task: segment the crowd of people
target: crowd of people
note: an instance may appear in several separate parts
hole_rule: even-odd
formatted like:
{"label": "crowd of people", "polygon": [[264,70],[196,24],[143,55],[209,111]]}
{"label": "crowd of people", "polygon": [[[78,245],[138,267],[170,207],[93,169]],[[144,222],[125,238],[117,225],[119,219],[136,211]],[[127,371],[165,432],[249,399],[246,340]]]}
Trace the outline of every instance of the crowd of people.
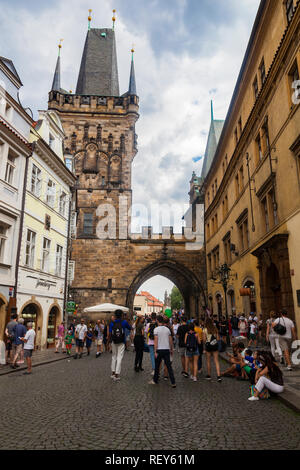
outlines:
{"label": "crowd of people", "polygon": [[[224,376],[250,381],[251,396],[248,400],[255,401],[284,391],[283,376],[277,362],[285,363],[288,370],[292,370],[291,358],[290,354],[292,341],[296,339],[296,332],[294,324],[288,317],[287,312],[283,310],[277,315],[272,311],[266,321],[252,313],[248,316],[233,314],[230,319],[219,319],[208,313],[200,319],[188,319],[183,315],[174,314],[171,318],[165,315],[136,316],[131,322],[121,310],[117,310],[109,321],[99,320],[94,325],[86,323],[83,317],[77,325],[74,321],[66,330],[63,322],[58,326],[55,341],[55,354],[61,352],[70,355],[74,344],[75,348],[74,360],[81,359],[85,348],[89,357],[93,341],[96,348],[96,359],[106,352],[111,353],[111,377],[113,381],[120,381],[123,356],[133,345],[135,353],[134,364],[135,373],[143,372],[144,353],[149,353],[152,376],[149,385],[158,385],[160,378],[170,381],[172,388],[177,387],[172,364],[175,352],[179,355],[182,369],[181,373],[184,378],[197,382],[203,374],[203,355],[206,360],[206,380],[212,381],[212,367],[216,369],[216,380],[221,383]],[[10,357],[10,367],[17,368],[26,359],[28,368],[26,374],[32,374],[31,356],[34,349],[35,333],[30,322],[25,328],[23,318],[18,318],[15,313],[5,329],[7,338],[6,352]],[[230,364],[227,370],[221,373],[219,354],[226,351],[227,346],[232,346],[232,354],[225,353]],[[270,345],[270,350],[265,346]]]}

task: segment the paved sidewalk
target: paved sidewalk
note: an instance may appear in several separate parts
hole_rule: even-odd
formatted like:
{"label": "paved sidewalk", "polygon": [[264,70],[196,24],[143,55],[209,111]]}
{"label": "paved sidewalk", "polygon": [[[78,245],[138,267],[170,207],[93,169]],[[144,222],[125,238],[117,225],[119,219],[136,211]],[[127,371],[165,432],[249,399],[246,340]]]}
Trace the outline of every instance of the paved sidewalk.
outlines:
{"label": "paved sidewalk", "polygon": [[[288,372],[285,366],[280,365],[284,378],[285,391],[283,393],[278,395],[278,399],[284,403],[289,407],[295,411],[300,412],[300,365],[293,365],[293,370]],[[222,359],[229,363],[226,353],[221,353],[220,356]],[[227,351],[229,354],[232,353],[232,348],[228,348]],[[269,349],[264,347],[261,349]]]}
{"label": "paved sidewalk", "polygon": [[[32,367],[35,367],[67,359],[68,357],[66,353],[62,353],[60,352],[56,354],[54,349],[49,349],[42,351],[34,351],[32,358]],[[9,374],[23,370],[27,370],[26,359],[24,363],[20,365],[17,369],[12,369],[9,364],[5,365],[0,365],[0,376]],[[72,349],[72,354],[75,349],[74,345]]]}

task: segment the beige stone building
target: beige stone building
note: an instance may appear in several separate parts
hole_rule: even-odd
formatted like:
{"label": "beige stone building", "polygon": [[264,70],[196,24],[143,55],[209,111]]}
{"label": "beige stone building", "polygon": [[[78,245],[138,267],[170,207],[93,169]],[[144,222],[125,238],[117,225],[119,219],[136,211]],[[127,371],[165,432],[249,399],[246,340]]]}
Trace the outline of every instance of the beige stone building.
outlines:
{"label": "beige stone building", "polygon": [[[229,316],[233,311],[249,313],[255,311],[267,316],[271,310],[287,309],[290,317],[295,319],[300,329],[300,108],[300,84],[299,80],[300,60],[300,4],[294,0],[262,0],[257,15],[224,125],[205,176],[205,218],[208,302],[215,314],[225,314],[227,305]],[[219,268],[225,265],[231,267],[226,296],[220,283]]]}

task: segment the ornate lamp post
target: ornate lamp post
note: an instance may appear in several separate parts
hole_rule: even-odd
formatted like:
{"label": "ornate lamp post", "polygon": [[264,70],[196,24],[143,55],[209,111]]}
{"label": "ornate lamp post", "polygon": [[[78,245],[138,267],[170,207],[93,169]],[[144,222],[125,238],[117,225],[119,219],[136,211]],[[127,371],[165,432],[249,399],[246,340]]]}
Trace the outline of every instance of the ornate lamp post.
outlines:
{"label": "ornate lamp post", "polygon": [[228,282],[233,276],[231,268],[226,264],[226,263],[222,265],[214,272],[213,279],[216,283],[221,284],[222,284],[224,292],[225,308],[226,314],[226,318],[228,321],[228,315],[227,296],[227,292]]}

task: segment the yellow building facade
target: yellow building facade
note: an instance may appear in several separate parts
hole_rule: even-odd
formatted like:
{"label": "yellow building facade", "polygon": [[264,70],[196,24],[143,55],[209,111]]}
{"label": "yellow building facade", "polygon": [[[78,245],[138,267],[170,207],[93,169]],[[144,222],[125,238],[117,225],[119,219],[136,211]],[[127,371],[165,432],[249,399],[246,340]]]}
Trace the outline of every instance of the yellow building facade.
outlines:
{"label": "yellow building facade", "polygon": [[[205,203],[205,224],[208,303],[214,314],[226,315],[226,303],[229,316],[232,312],[248,314],[254,311],[267,317],[270,311],[285,308],[300,329],[300,112],[299,108],[300,98],[300,3],[292,0],[262,0],[259,9],[228,112],[211,165],[204,181]],[[226,294],[220,281],[220,267],[225,265],[231,268]]]}
{"label": "yellow building facade", "polygon": [[64,320],[63,315],[66,299],[65,295],[68,252],[68,244],[70,229],[69,221],[72,208],[72,188],[75,183],[75,177],[65,165],[63,153],[63,145],[64,133],[59,119],[55,112],[40,112],[39,119],[31,132],[31,140],[33,147],[33,152],[28,169],[22,240],[19,268],[17,296],[17,303],[18,313],[27,321],[33,321],[37,336],[36,345],[38,349],[44,349],[53,345],[58,324]]}

